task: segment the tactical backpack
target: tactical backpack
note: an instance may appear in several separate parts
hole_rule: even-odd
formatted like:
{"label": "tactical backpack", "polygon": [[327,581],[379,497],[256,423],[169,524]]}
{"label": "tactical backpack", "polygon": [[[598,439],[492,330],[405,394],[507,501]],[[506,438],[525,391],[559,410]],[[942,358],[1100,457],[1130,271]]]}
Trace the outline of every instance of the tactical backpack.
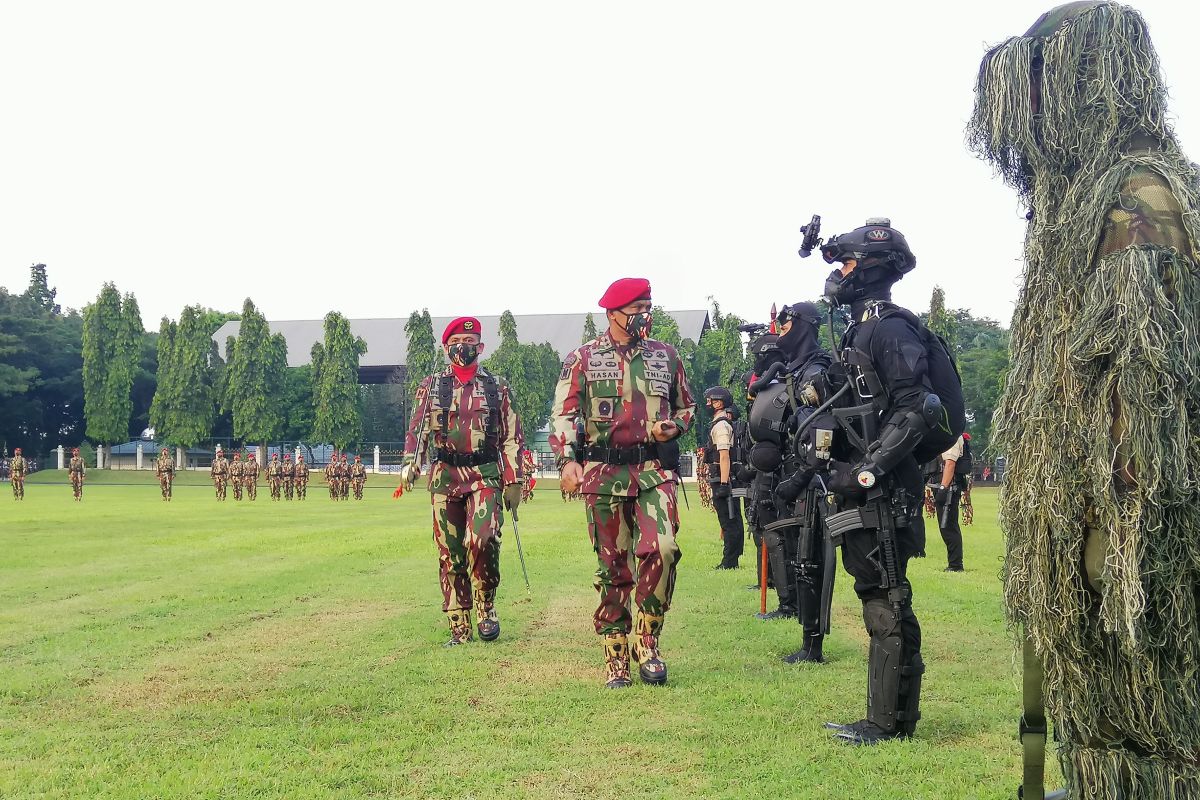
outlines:
{"label": "tactical backpack", "polygon": [[[965,430],[965,404],[959,372],[949,346],[943,337],[934,333],[911,312],[891,303],[879,302],[872,304],[869,318],[857,326],[859,330],[854,336],[854,349],[869,358],[872,351],[873,338],[878,322],[893,317],[900,317],[912,328],[924,345],[927,364],[927,378],[930,391],[940,399],[943,411],[942,423],[928,432],[912,452],[918,463],[926,463],[952,447]],[[883,401],[880,410],[886,410],[886,401],[876,397],[876,403]],[[878,374],[873,376],[873,383],[879,384]]]}

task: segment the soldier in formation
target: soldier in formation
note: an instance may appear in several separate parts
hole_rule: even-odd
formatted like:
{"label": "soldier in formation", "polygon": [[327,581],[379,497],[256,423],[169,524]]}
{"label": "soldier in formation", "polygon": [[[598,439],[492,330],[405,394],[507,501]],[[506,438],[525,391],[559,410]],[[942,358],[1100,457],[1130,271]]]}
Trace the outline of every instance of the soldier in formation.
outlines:
{"label": "soldier in formation", "polygon": [[298,454],[294,470],[295,488],[297,499],[302,500],[306,499],[307,486],[309,478],[309,468],[304,458],[303,454]]}
{"label": "soldier in formation", "polygon": [[83,485],[85,481],[86,471],[86,467],[82,458],[78,447],[72,449],[71,457],[68,463],[68,471],[75,501],[81,501],[83,493]]}
{"label": "soldier in formation", "polygon": [[18,447],[14,449],[14,454],[9,465],[10,473],[9,473],[13,494],[15,500],[23,500],[25,495],[24,486],[25,478],[28,467],[25,459],[22,454],[22,449]]}
{"label": "soldier in formation", "polygon": [[331,500],[336,501],[340,499],[340,490],[338,477],[340,470],[340,464],[338,454],[334,453],[326,467],[324,473]]}
{"label": "soldier in formation", "polygon": [[229,464],[224,455],[223,449],[219,445],[209,471],[214,486],[216,499],[220,501],[226,500],[230,468]]}
{"label": "soldier in formation", "polygon": [[236,451],[229,466],[229,481],[233,489],[235,501],[241,501],[243,497],[244,464],[241,459],[241,451]]}
{"label": "soldier in formation", "polygon": [[283,456],[282,473],[282,482],[284,498],[289,501],[293,500],[294,496],[295,480],[295,466],[292,462],[290,453]]}
{"label": "soldier in formation", "polygon": [[266,477],[268,482],[270,497],[271,501],[277,501],[281,500],[281,493],[283,476],[282,473],[282,465],[279,459],[279,452],[274,452],[266,467]]}
{"label": "soldier in formation", "polygon": [[159,482],[161,494],[163,500],[169,502],[172,497],[172,491],[175,466],[168,449],[164,447],[156,461],[155,468],[155,472]]}
{"label": "soldier in formation", "polygon": [[350,467],[350,480],[353,490],[353,495],[355,500],[362,500],[366,477],[366,471],[365,467],[361,462],[361,456],[356,455],[353,463]]}
{"label": "soldier in formation", "polygon": [[608,330],[565,357],[553,404],[550,444],[559,459],[563,492],[582,492],[589,534],[599,562],[595,582],[600,598],[593,620],[596,633],[601,637],[606,670],[606,686],[616,689],[630,686],[630,657],[638,664],[641,680],[656,685],[667,681],[667,667],[659,648],[665,617],[670,609],[680,551],[675,538],[679,525],[676,492],[679,453],[677,440],[692,424],[696,408],[678,354],[670,345],[650,339],[652,320],[651,286],[646,279],[626,278],[613,283],[598,302],[608,319]]}
{"label": "soldier in formation", "polygon": [[443,332],[442,341],[450,365],[441,373],[424,377],[415,395],[415,408],[406,437],[405,467],[415,478],[422,463],[432,463],[428,484],[432,502],[434,537],[438,550],[443,606],[451,634],[447,646],[461,645],[473,639],[471,613],[474,609],[480,639],[491,642],[500,636],[500,624],[494,601],[500,581],[500,506],[515,509],[521,501],[520,451],[524,444],[520,424],[513,409],[507,384],[477,363],[484,350],[479,320],[469,316],[453,320]]}
{"label": "soldier in formation", "polygon": [[257,492],[257,484],[260,472],[260,468],[257,462],[255,453],[252,451],[247,455],[247,460],[243,466],[243,483],[247,499],[251,501],[256,500]]}

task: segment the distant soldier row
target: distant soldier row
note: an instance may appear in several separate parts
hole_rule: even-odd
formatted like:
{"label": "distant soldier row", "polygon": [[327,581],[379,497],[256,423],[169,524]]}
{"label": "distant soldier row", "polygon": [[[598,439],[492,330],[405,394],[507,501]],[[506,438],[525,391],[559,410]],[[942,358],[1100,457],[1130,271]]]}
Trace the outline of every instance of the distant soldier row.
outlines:
{"label": "distant soldier row", "polygon": [[[226,459],[222,450],[218,448],[210,470],[217,501],[224,501],[227,497],[227,486],[232,485],[235,500],[242,501],[244,492],[248,500],[255,500],[257,496],[257,486],[260,469],[254,453],[249,453],[243,462],[240,451],[233,454],[232,461]],[[265,470],[272,500],[281,500],[281,495],[288,500],[294,499],[305,500],[310,469],[300,454],[293,465],[290,454],[285,454],[281,463],[278,453],[274,453]]]}
{"label": "distant soldier row", "polygon": [[334,454],[325,471],[325,475],[329,490],[331,500],[347,500],[351,489],[355,500],[362,500],[366,477],[366,468],[361,462],[361,456],[355,455],[353,464],[348,463],[348,455],[344,454]]}

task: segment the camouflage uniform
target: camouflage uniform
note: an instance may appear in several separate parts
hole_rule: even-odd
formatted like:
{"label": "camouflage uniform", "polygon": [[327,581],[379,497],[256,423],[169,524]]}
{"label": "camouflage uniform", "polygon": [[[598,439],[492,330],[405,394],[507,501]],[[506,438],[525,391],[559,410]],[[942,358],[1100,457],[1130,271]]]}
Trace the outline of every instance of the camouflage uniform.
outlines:
{"label": "camouflage uniform", "polygon": [[246,461],[243,466],[243,483],[245,490],[247,499],[252,501],[256,500],[257,492],[257,483],[260,472],[260,468],[258,464],[254,453],[250,453]]}
{"label": "camouflage uniform", "polygon": [[295,467],[291,461],[290,454],[285,454],[282,468],[282,478],[284,498],[290,502],[294,497]]}
{"label": "camouflage uniform", "polygon": [[366,471],[365,467],[361,462],[360,457],[356,456],[354,463],[350,467],[350,477],[352,484],[354,499],[359,500],[363,500],[363,494],[366,477]]}
{"label": "camouflage uniform", "polygon": [[324,472],[331,500],[337,501],[340,497],[339,482],[338,483],[339,461],[336,453],[327,465]]}
{"label": "camouflage uniform", "polygon": [[86,468],[82,458],[78,455],[79,451],[77,448],[73,450],[72,456],[68,464],[68,471],[72,487],[74,500],[78,501],[82,501],[83,485],[86,473]]}
{"label": "camouflage uniform", "polygon": [[268,480],[270,496],[270,500],[277,501],[281,500],[282,476],[282,466],[279,460],[278,452],[272,455],[272,456],[266,467],[266,476]]}
{"label": "camouflage uniform", "polygon": [[175,468],[173,460],[170,456],[168,450],[164,448],[157,459],[155,466],[156,475],[158,479],[163,500],[170,502],[172,495],[172,489],[174,472]]}
{"label": "camouflage uniform", "polygon": [[216,500],[221,501],[226,500],[227,494],[227,486],[230,470],[229,464],[224,455],[223,451],[218,450],[211,465],[210,474],[214,485]]}
{"label": "camouflage uniform", "polygon": [[27,464],[19,448],[14,451],[14,455],[10,462],[10,480],[15,500],[24,500],[24,482],[27,469]]}
{"label": "camouflage uniform", "polygon": [[536,484],[536,465],[534,456],[531,450],[526,449],[522,453],[522,501],[527,502],[533,498],[533,491]]}
{"label": "camouflage uniform", "polygon": [[299,455],[294,467],[295,487],[297,499],[302,500],[306,499],[307,484],[309,479],[309,468],[302,455]]}
{"label": "camouflage uniform", "polygon": [[350,473],[350,466],[348,462],[348,456],[343,454],[340,461],[338,469],[338,487],[340,499],[347,500],[349,495]]}
{"label": "camouflage uniform", "polygon": [[233,459],[229,466],[229,481],[233,488],[234,496],[236,501],[241,501],[243,496],[244,465],[242,461],[240,452],[234,454]]}
{"label": "camouflage uniform", "polygon": [[[627,653],[627,635],[635,627],[630,605],[631,595],[638,609],[635,646],[644,641],[647,658],[657,659],[657,638],[671,603],[680,551],[675,539],[679,524],[674,477],[660,465],[652,449],[637,463],[606,463],[600,450],[610,449],[631,453],[635,447],[652,447],[651,427],[658,421],[674,420],[682,436],[692,424],[696,408],[680,358],[672,346],[649,339],[619,348],[608,331],[566,356],[557,386],[552,415],[550,445],[561,461],[583,461],[582,493],[585,503],[588,532],[599,562],[595,584],[601,598],[593,619],[596,632],[605,637],[606,655]],[[584,452],[577,451],[576,422],[584,421]]]}
{"label": "camouflage uniform", "polygon": [[[512,407],[508,386],[479,367],[474,377],[464,385],[449,366],[444,372],[424,378],[415,395],[415,408],[406,437],[406,454],[425,464],[432,442],[439,460],[433,461],[428,481],[432,504],[434,536],[438,551],[443,604],[454,640],[469,640],[473,599],[480,624],[496,621],[494,602],[500,579],[500,505],[503,486],[520,482],[518,453],[523,444],[522,428]],[[494,381],[498,409],[489,410],[486,382]],[[449,406],[444,408],[441,389],[445,384],[450,394]],[[475,459],[484,459],[484,463],[470,464]],[[450,464],[462,459],[463,467]]]}

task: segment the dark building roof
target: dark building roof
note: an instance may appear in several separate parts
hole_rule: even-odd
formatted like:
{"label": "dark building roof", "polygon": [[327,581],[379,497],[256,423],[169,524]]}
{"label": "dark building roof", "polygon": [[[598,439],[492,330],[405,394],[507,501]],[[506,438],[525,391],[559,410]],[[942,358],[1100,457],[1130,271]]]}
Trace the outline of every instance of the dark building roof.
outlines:
{"label": "dark building roof", "polygon": [[[405,365],[407,358],[407,337],[404,330],[408,318],[349,319],[352,333],[366,340],[368,350],[360,359],[360,379],[364,384],[385,382],[389,374]],[[519,341],[527,343],[548,342],[562,358],[581,343],[586,313],[514,315]],[[268,322],[271,333],[282,333],[287,341],[289,367],[308,365],[312,344],[323,340],[323,320],[281,320]],[[704,310],[668,311],[678,325],[683,338],[698,341],[702,332],[709,326],[708,312]],[[478,317],[484,332],[484,341],[495,345],[498,341],[499,315]],[[223,350],[227,337],[238,335],[240,321],[225,322],[212,336]],[[441,332],[454,317],[432,317],[435,339],[440,340]],[[603,330],[606,324],[603,311],[595,311],[592,316],[598,330]]]}

